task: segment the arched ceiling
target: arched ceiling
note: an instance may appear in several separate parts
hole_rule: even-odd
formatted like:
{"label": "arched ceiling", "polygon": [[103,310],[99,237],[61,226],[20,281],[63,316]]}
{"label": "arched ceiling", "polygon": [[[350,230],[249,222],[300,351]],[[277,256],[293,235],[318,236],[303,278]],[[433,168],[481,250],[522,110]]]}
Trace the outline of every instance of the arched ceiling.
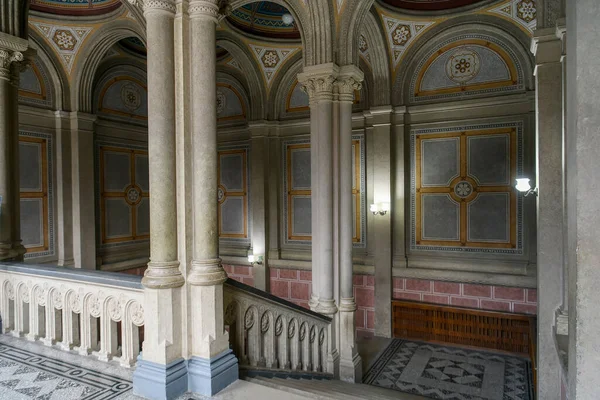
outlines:
{"label": "arched ceiling", "polygon": [[300,35],[295,21],[289,25],[285,24],[282,19],[283,14],[290,13],[286,8],[278,4],[266,1],[260,1],[245,5],[232,11],[227,19],[230,24],[241,31],[261,37],[277,39],[300,39]]}
{"label": "arched ceiling", "polygon": [[384,3],[395,8],[414,11],[437,11],[450,10],[465,6],[473,5],[485,0],[380,0]]}
{"label": "arched ceiling", "polygon": [[51,14],[71,16],[93,16],[108,13],[117,9],[122,5],[121,0],[31,0],[30,5],[30,9]]}
{"label": "arched ceiling", "polygon": [[146,57],[147,53],[146,47],[140,39],[136,37],[129,37],[124,39],[123,39],[118,42],[120,46],[126,50],[142,57]]}

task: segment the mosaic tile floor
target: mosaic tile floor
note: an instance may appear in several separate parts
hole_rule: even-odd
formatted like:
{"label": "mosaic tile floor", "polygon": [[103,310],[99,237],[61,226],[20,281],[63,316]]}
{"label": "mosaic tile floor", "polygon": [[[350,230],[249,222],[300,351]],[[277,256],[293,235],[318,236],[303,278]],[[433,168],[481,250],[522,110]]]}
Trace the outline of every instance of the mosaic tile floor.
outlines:
{"label": "mosaic tile floor", "polygon": [[469,350],[457,347],[445,346],[396,339],[385,350],[364,377],[363,383],[436,399],[467,400],[533,400],[532,388],[531,365],[527,359],[485,351]]}

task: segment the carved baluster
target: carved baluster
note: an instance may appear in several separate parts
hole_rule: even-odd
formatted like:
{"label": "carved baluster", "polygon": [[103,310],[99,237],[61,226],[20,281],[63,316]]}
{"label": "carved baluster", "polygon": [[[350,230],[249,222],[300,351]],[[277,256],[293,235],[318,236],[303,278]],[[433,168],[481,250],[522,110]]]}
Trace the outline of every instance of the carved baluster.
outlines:
{"label": "carved baluster", "polygon": [[317,335],[318,329],[317,325],[313,325],[310,330],[310,334],[309,338],[312,358],[312,369],[315,373],[320,371],[320,365],[319,361],[320,357],[319,354],[320,348]]}
{"label": "carved baluster", "polygon": [[231,348],[238,359],[240,364],[247,364],[247,358],[244,346],[244,336],[245,332],[244,325],[244,315],[239,312],[239,303],[236,301],[231,301],[227,306],[224,316],[225,323],[229,328],[229,337]]}
{"label": "carved baluster", "polygon": [[46,336],[43,342],[46,346],[51,346],[56,343],[56,341],[61,339],[62,337],[61,309],[63,308],[63,302],[62,293],[57,289],[49,289],[46,301]]}
{"label": "carved baluster", "polygon": [[108,361],[117,355],[118,337],[117,324],[112,321],[114,320],[120,320],[121,314],[117,300],[111,297],[106,301],[100,318],[101,330],[99,360],[104,361]]}
{"label": "carved baluster", "polygon": [[301,352],[299,336],[299,329],[297,328],[298,322],[294,317],[289,322],[287,336],[288,334],[291,368],[293,370],[299,370],[301,367]]}
{"label": "carved baluster", "polygon": [[319,343],[321,347],[321,358],[322,368],[323,372],[334,373],[333,366],[329,367],[329,365],[326,360],[328,356],[328,336],[327,338],[329,332],[328,327],[323,327],[319,336]]}
{"label": "carved baluster", "polygon": [[130,301],[127,305],[123,318],[122,327],[122,355],[120,361],[121,365],[128,368],[135,364],[139,351],[139,326],[143,325],[144,314],[142,305],[136,301]]}
{"label": "carved baluster", "polygon": [[41,332],[40,328],[45,323],[43,317],[44,316],[39,303],[39,299],[38,294],[40,290],[37,286],[31,288],[30,294],[29,327],[29,333],[26,338],[31,341],[34,341],[38,339],[43,336]]}
{"label": "carved baluster", "polygon": [[291,367],[289,359],[289,350],[287,330],[287,325],[285,319],[282,315],[279,315],[276,320],[275,327],[275,333],[277,344],[277,349],[278,367],[282,369],[290,369]]}
{"label": "carved baluster", "polygon": [[63,310],[63,340],[60,346],[65,350],[71,350],[76,343],[76,342],[80,342],[79,337],[80,326],[79,319],[76,314],[81,313],[81,300],[80,295],[70,290],[65,297],[66,301]]}
{"label": "carved baluster", "polygon": [[323,372],[327,372],[326,362],[325,364],[326,357],[327,352],[323,353],[323,348],[326,343],[325,338],[326,332],[326,328],[320,328],[319,333],[318,340],[315,344],[315,348],[316,350],[315,355],[315,359],[314,363],[318,365],[318,369],[315,371]]}
{"label": "carved baluster", "polygon": [[7,333],[14,329],[14,308],[13,303],[15,298],[14,285],[9,281],[4,282],[4,288],[2,298],[2,333]]}
{"label": "carved baluster", "polygon": [[44,288],[38,287],[35,292],[37,306],[38,324],[38,337],[44,343],[46,342],[48,334],[47,323],[47,317],[46,319],[47,311],[48,298],[47,289],[45,285]]}
{"label": "carved baluster", "polygon": [[276,346],[275,337],[275,328],[273,322],[273,314],[269,311],[265,311],[261,319],[261,327],[263,350],[263,360],[261,360],[267,368],[277,368],[277,361],[275,355]]}
{"label": "carved baluster", "polygon": [[311,361],[310,340],[308,333],[308,327],[306,322],[303,322],[300,327],[300,338],[302,350],[302,370],[307,371],[311,371],[312,367]]}
{"label": "carved baluster", "polygon": [[25,284],[22,283],[17,286],[15,293],[14,302],[14,310],[15,322],[14,329],[12,335],[16,337],[22,337],[26,331],[28,323],[28,314],[29,306],[25,304],[24,294],[27,298],[27,302],[29,302],[28,295],[24,293],[24,288]]}
{"label": "carved baluster", "polygon": [[260,360],[260,327],[258,322],[255,321],[258,319],[258,310],[254,307],[249,307],[245,314],[245,329],[247,333],[247,353],[250,366],[257,366]]}
{"label": "carved baluster", "polygon": [[84,300],[81,315],[81,331],[80,336],[81,344],[78,352],[82,355],[88,355],[93,351],[98,349],[98,318],[101,313],[101,305],[98,296],[94,294],[87,294]]}

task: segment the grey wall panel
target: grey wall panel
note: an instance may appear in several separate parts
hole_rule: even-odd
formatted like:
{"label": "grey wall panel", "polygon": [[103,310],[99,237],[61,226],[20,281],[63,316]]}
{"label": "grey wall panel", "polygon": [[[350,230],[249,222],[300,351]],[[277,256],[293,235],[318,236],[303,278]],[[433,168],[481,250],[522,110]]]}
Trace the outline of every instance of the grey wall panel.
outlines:
{"label": "grey wall panel", "polygon": [[510,239],[510,193],[480,193],[474,201],[468,204],[467,214],[468,228],[468,240],[473,241],[484,242],[488,241],[509,243]]}
{"label": "grey wall panel", "polygon": [[292,199],[292,234],[295,236],[306,236],[311,235],[312,231],[311,223],[312,219],[311,204],[311,200],[310,196],[294,196]]}
{"label": "grey wall panel", "polygon": [[244,234],[244,211],[243,213],[244,199],[241,197],[228,197],[223,203],[221,207],[220,220],[221,218],[221,232],[227,234]]}
{"label": "grey wall panel", "polygon": [[423,194],[421,199],[422,203],[422,217],[423,233],[422,238],[428,240],[460,240],[459,227],[459,221],[460,205],[453,200],[447,194]]}
{"label": "grey wall panel", "polygon": [[44,245],[43,204],[44,199],[39,198],[34,199],[21,199],[20,203],[21,209],[20,213],[21,227],[21,239],[22,237],[24,247],[39,247]]}
{"label": "grey wall panel", "polygon": [[105,200],[105,214],[106,222],[105,220],[106,237],[109,238],[126,237],[132,235],[131,218],[131,207],[126,203],[124,199],[118,198],[109,198]]}
{"label": "grey wall panel", "polygon": [[291,188],[296,190],[303,189],[310,190],[311,186],[311,164],[310,149],[294,149],[291,153],[291,161],[292,177]]}
{"label": "grey wall panel", "polygon": [[149,163],[147,155],[135,154],[135,180],[137,185],[145,192],[149,192]]}
{"label": "grey wall panel", "polygon": [[222,155],[220,158],[220,173],[221,177],[220,182],[228,191],[242,191],[244,187],[243,182],[243,158],[242,154],[233,154],[229,155]]}
{"label": "grey wall panel", "polygon": [[136,225],[137,235],[146,235],[150,233],[150,219],[149,202],[149,198],[143,198],[137,206],[137,221]]}
{"label": "grey wall panel", "polygon": [[484,135],[468,137],[467,141],[468,163],[468,174],[476,180],[481,185],[510,185],[510,140],[509,136],[505,134],[500,135]]}
{"label": "grey wall panel", "polygon": [[460,173],[459,152],[460,145],[459,138],[449,138],[445,139],[435,139],[423,140],[421,152],[421,156],[422,186],[446,186]]}
{"label": "grey wall panel", "polygon": [[20,142],[19,145],[20,189],[25,192],[37,192],[42,190],[42,148],[40,143],[36,143]]}
{"label": "grey wall panel", "polygon": [[124,191],[127,186],[131,183],[131,175],[130,154],[127,153],[104,151],[104,189],[107,191]]}

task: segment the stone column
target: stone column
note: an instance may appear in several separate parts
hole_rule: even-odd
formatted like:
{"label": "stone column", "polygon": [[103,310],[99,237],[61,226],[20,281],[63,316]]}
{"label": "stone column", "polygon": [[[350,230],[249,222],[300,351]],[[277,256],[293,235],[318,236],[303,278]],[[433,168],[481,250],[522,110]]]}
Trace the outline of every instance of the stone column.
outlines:
{"label": "stone column", "polygon": [[254,255],[260,256],[264,257],[262,264],[253,264],[253,270],[254,282],[256,288],[264,291],[269,292],[269,284],[270,276],[268,268],[267,246],[268,244],[268,230],[267,219],[269,194],[268,187],[268,179],[270,162],[269,141],[269,135],[270,127],[266,121],[260,122],[256,121],[249,124],[251,138],[250,161],[250,197],[252,221],[252,250]]}
{"label": "stone column", "polygon": [[175,144],[175,106],[174,29],[175,3],[171,0],[147,3],[145,13],[147,26],[148,104],[149,115],[148,132],[150,195],[150,261],[142,282],[145,287],[145,339],[142,353],[133,376],[134,394],[153,399],[168,399],[176,397],[188,390],[187,366],[182,354],[182,304],[184,278],[179,269],[177,239]]}
{"label": "stone column", "polygon": [[72,226],[73,230],[72,234],[74,267],[78,268],[96,270],[96,234],[94,174],[94,125],[97,117],[92,114],[74,112],[69,114],[71,163]]}
{"label": "stone column", "polygon": [[19,172],[18,101],[19,63],[24,60],[23,52],[27,50],[29,44],[26,40],[2,33],[0,33],[0,198],[0,260],[22,260],[25,251],[20,238],[20,179]]}
{"label": "stone column", "polygon": [[57,245],[58,265],[63,266],[74,266],[73,247],[73,227],[72,220],[73,216],[72,199],[71,150],[71,140],[70,117],[69,112],[59,111],[55,111],[56,133],[56,177],[57,223]]}
{"label": "stone column", "polygon": [[353,221],[352,180],[352,107],[354,99],[354,91],[360,90],[363,73],[356,66],[346,66],[341,68],[340,74],[336,82],[339,106],[339,251],[340,301],[339,305],[340,331],[340,379],[350,382],[362,382],[362,363],[356,347],[355,326],[355,318],[356,304],[353,291]]}
{"label": "stone column", "polygon": [[554,341],[554,330],[555,313],[562,303],[563,240],[562,201],[562,132],[563,128],[562,115],[562,66],[560,62],[562,51],[562,44],[555,34],[555,28],[537,29],[531,46],[536,58],[535,75],[536,79],[537,127],[537,185],[539,189],[537,222],[538,268],[538,338],[537,355],[538,381],[537,398],[551,400],[560,398],[560,365]]}
{"label": "stone column", "polygon": [[216,103],[216,24],[219,10],[217,0],[200,0],[190,2],[189,10],[190,20],[190,38],[191,108],[193,187],[193,260],[188,280],[190,284],[191,330],[191,349],[192,357],[189,361],[189,390],[210,397],[238,379],[238,369],[237,360],[229,348],[228,333],[224,330],[223,285],[227,277],[219,258],[219,244],[217,220],[217,126]]}
{"label": "stone column", "polygon": [[567,191],[569,195],[568,216],[569,253],[577,264],[569,266],[569,325],[568,400],[597,399],[599,391],[597,370],[600,345],[600,319],[597,314],[600,303],[600,259],[598,227],[600,223],[599,201],[600,195],[600,175],[598,171],[600,151],[600,80],[597,67],[600,60],[600,31],[597,27],[597,21],[600,14],[600,3],[596,0],[580,0],[573,2],[569,1],[567,9],[567,46],[568,50],[567,107],[568,124],[567,153]]}
{"label": "stone column", "polygon": [[309,96],[311,113],[311,198],[312,220],[312,250],[313,278],[318,275],[319,282],[317,311],[331,316],[338,312],[334,297],[333,242],[333,169],[332,157],[333,153],[333,85],[340,68],[333,64],[323,64],[304,68],[303,73],[299,74],[298,79],[303,85]]}
{"label": "stone column", "polygon": [[[375,215],[373,219],[375,238],[374,248],[375,290],[375,336],[392,337],[391,314],[392,286],[392,214],[396,212],[396,208],[400,204],[394,203],[388,213],[384,215]],[[392,163],[392,146],[393,142],[391,128],[392,108],[388,106],[374,107],[370,111],[373,127],[372,136],[372,150],[370,154],[373,158],[373,203],[391,203]]]}

